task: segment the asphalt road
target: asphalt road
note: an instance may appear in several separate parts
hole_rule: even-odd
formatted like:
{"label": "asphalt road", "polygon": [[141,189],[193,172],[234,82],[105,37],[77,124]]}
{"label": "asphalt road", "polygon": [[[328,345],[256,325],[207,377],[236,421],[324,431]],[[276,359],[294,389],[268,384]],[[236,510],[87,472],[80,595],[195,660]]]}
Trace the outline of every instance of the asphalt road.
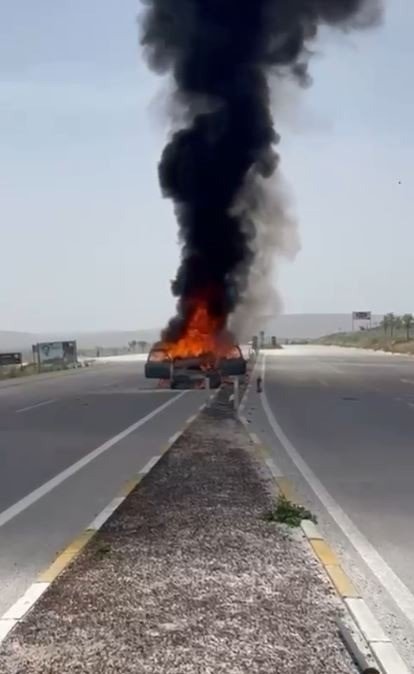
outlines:
{"label": "asphalt road", "polygon": [[298,494],[317,515],[324,534],[340,552],[343,564],[414,671],[414,359],[362,351],[329,347],[291,347],[265,356],[265,388],[261,403],[256,392],[252,391],[247,401],[246,412],[252,430],[273,450],[275,460],[284,473],[294,481]]}
{"label": "asphalt road", "polygon": [[102,365],[49,377],[34,377],[0,385],[0,615],[16,600],[68,542],[90,523],[93,519],[119,491],[124,482],[138,473],[153,457],[158,455],[169,440],[199,408],[206,396],[205,391],[173,392],[156,388],[156,383],[146,380],[143,373],[143,362]]}

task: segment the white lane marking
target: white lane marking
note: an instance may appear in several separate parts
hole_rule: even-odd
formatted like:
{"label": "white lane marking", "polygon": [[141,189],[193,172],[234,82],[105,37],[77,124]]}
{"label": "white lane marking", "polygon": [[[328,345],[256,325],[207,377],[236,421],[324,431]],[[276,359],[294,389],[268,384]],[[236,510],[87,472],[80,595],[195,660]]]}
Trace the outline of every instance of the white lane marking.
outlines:
{"label": "white lane marking", "polygon": [[396,402],[407,404],[409,407],[414,408],[414,401],[407,400],[406,398],[396,397],[395,397],[392,399]]}
{"label": "white lane marking", "polygon": [[149,473],[156,464],[160,460],[161,456],[159,455],[151,458],[139,472],[141,475],[145,475]]}
{"label": "white lane marking", "polygon": [[26,412],[45,406],[56,403],[58,401],[55,399],[50,399],[52,400],[48,400],[44,401],[16,410],[16,413],[22,413]]}
{"label": "white lane marking", "polygon": [[176,395],[180,392],[168,389],[144,389],[124,388],[119,387],[110,385],[105,389],[100,389],[90,390],[85,393],[88,395],[100,395],[105,396],[117,394],[122,395],[122,394],[145,395]]}
{"label": "white lane marking", "polygon": [[34,582],[28,589],[3,615],[1,620],[10,621],[20,621],[28,611],[36,602],[45,591],[46,591],[50,584],[47,582]]}
{"label": "white lane marking", "polygon": [[400,382],[403,383],[411,385],[414,385],[414,380],[404,379],[400,379]]}
{"label": "white lane marking", "polygon": [[98,531],[117,509],[121,505],[125,499],[125,497],[116,497],[99,513],[89,525],[86,530]]}
{"label": "white lane marking", "polygon": [[138,429],[186,394],[188,392],[184,391],[176,397],[170,399],[142,418],[124,430],[101,445],[78,461],[61,472],[5,510],[0,513],[0,527],[3,526],[58,486],[115,445]]}
{"label": "white lane marking", "polygon": [[329,387],[329,383],[325,380],[321,378],[317,378],[317,383],[322,386],[325,387]]}
{"label": "white lane marking", "polygon": [[335,522],[351,543],[360,556],[396,603],[409,621],[414,625],[414,597],[408,588],[399,578],[374,547],[362,533],[325,488],[285,434],[275,417],[270,407],[265,390],[265,360],[263,360],[262,367],[263,390],[262,397],[262,404],[269,423],[275,435],[284,448],[290,458]]}
{"label": "white lane marking", "polygon": [[335,366],[330,363],[328,363],[324,361],[323,364],[326,367],[332,372],[336,374],[338,374],[342,376],[345,374],[342,370]]}

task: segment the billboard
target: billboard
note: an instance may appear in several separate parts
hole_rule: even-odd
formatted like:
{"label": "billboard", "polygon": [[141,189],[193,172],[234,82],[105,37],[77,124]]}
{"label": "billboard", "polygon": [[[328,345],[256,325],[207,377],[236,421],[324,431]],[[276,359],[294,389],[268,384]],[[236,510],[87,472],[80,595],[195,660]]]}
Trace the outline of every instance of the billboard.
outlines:
{"label": "billboard", "polygon": [[12,353],[0,353],[0,366],[5,366],[22,365],[22,353],[14,352]]}
{"label": "billboard", "polygon": [[74,364],[77,360],[77,352],[76,341],[62,341],[60,342],[48,342],[35,345],[34,350],[37,355],[39,365],[48,364],[46,365],[63,364]]}
{"label": "billboard", "polygon": [[353,312],[353,320],[366,320],[370,321],[371,319],[371,315],[372,315],[370,311],[364,311],[362,312]]}

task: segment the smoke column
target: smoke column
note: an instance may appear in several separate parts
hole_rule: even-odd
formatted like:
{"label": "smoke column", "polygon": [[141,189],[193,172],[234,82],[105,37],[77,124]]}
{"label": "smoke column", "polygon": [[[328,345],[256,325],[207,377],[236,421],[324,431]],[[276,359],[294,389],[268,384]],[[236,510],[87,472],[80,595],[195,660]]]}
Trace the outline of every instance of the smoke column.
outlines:
{"label": "smoke column", "polygon": [[273,124],[269,79],[290,73],[302,83],[308,82],[307,66],[311,45],[321,25],[337,26],[343,30],[368,27],[380,17],[380,5],[376,0],[142,0],[144,7],[141,40],[150,67],[158,73],[171,73],[175,89],[175,102],[183,112],[184,126],[174,133],[164,151],[159,166],[159,178],[163,195],[174,202],[182,250],[181,264],[172,286],[173,294],[178,297],[177,317],[171,321],[164,337],[176,341],[184,332],[197,301],[203,300],[220,330],[226,328],[231,317],[247,297],[246,307],[255,295],[252,291],[252,279],[260,277],[260,259],[264,261],[263,274],[270,272],[269,254],[263,247],[284,237],[277,230],[290,222],[282,196],[274,208],[275,216],[260,221],[260,213],[268,212],[272,201],[266,204],[269,191],[265,185],[277,171],[279,159],[276,149],[279,139]]}

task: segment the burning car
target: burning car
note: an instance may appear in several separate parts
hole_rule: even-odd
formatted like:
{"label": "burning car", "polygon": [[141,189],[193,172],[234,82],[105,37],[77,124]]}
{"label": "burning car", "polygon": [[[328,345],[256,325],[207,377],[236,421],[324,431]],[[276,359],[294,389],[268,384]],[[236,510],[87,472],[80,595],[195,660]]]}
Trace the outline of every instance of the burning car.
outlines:
{"label": "burning car", "polygon": [[202,386],[207,378],[211,388],[219,388],[223,377],[244,375],[246,371],[246,362],[238,345],[234,345],[227,350],[225,354],[208,353],[175,355],[167,346],[157,342],[151,349],[145,367],[145,376],[152,379],[169,380],[171,388],[176,388],[181,385],[188,386]]}
{"label": "burning car", "polygon": [[164,341],[154,344],[149,354],[145,368],[145,374],[147,378],[169,381],[172,389],[181,385],[202,387],[207,379],[211,388],[219,388],[223,377],[240,376],[246,374],[246,363],[239,346],[234,343],[234,339],[230,332],[223,328],[222,321],[210,313],[206,302],[199,300],[194,302],[184,330],[174,339],[170,333],[166,332]]}

